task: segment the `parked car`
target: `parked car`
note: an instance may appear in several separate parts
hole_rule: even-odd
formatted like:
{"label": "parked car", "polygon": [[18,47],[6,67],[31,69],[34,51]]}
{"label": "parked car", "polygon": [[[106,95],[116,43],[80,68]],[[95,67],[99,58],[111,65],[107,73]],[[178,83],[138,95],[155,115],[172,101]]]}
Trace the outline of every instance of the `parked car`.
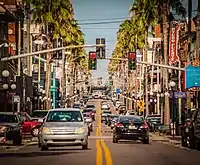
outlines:
{"label": "parked car", "polygon": [[127,111],[126,111],[124,115],[136,115],[137,113],[137,112],[133,110],[129,110]]}
{"label": "parked car", "polygon": [[187,147],[194,149],[200,149],[200,109],[196,109],[191,112],[191,118],[186,118],[186,121],[183,128],[185,130],[182,133],[182,146]]}
{"label": "parked car", "polygon": [[147,121],[149,125],[150,131],[157,131],[159,127],[161,124],[161,115],[149,115],[146,117],[146,121]]}
{"label": "parked car", "polygon": [[32,135],[33,137],[37,137],[39,132],[39,130],[43,121],[41,122],[37,121],[37,119],[33,119],[25,112],[21,113],[18,113],[18,114],[20,118],[23,122],[22,127],[22,134],[25,135]]}
{"label": "parked car", "polygon": [[133,116],[133,115],[128,116],[120,115],[118,119],[117,123],[114,127],[113,132],[113,143],[118,143],[118,141],[122,139],[125,140],[141,140],[143,144],[149,144],[149,129],[148,125],[145,120],[142,120],[141,117],[137,116]]}
{"label": "parked car", "polygon": [[19,117],[16,113],[10,112],[0,112],[0,139],[3,139],[3,141],[13,141],[13,144],[16,145],[20,145],[22,142],[22,129],[23,121],[21,121]]}
{"label": "parked car", "polygon": [[38,140],[39,145],[41,148],[41,150],[48,150],[49,147],[60,146],[82,146],[82,149],[88,149],[88,127],[87,123],[85,123],[83,115],[79,109],[69,108],[59,108],[57,109],[53,109],[48,112],[47,116],[44,120],[44,122],[41,128]]}
{"label": "parked car", "polygon": [[48,111],[46,110],[34,110],[31,116],[31,118],[39,122],[43,122],[43,118],[47,115]]}

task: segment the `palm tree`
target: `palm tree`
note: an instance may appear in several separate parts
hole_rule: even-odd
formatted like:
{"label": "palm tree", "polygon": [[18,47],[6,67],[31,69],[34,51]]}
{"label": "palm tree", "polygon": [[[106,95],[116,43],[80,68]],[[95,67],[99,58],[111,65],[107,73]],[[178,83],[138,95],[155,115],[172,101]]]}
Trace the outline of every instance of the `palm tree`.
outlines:
{"label": "palm tree", "polygon": [[[84,42],[83,34],[80,29],[77,22],[74,18],[74,13],[72,5],[70,1],[68,0],[24,0],[26,4],[27,3],[32,4],[33,9],[32,10],[33,18],[33,22],[37,24],[43,25],[43,31],[47,26],[48,32],[48,36],[51,40],[51,41],[55,39],[60,38],[63,40],[64,46],[83,44]],[[46,65],[46,87],[45,85],[46,96],[50,98],[50,81],[51,83],[50,76],[50,68],[51,54],[47,54],[46,57],[47,62]],[[78,53],[81,53],[82,49],[78,49],[77,52],[79,56],[80,54]],[[48,101],[47,106],[48,109],[50,106]],[[74,50],[72,50],[72,55],[74,55]],[[67,58],[68,59],[70,60],[72,56]],[[66,81],[66,78],[64,78],[64,81]]]}
{"label": "palm tree", "polygon": [[[175,11],[178,15],[182,15],[184,18],[186,13],[184,6],[183,8],[182,0],[136,0],[136,2],[133,6],[131,10],[137,10],[137,13],[141,11],[142,11],[141,14],[140,13],[138,18],[136,13],[136,17],[139,19],[142,18],[146,25],[148,27],[152,21],[157,20],[155,21],[160,21],[162,30],[162,36],[163,50],[164,64],[168,65],[168,44],[169,24],[171,12],[170,11],[171,9],[175,10]],[[169,122],[169,97],[167,96],[165,96],[165,123],[168,124]],[[168,89],[168,73],[166,68],[164,73],[165,77],[165,89]],[[142,3],[143,1],[143,5]]]}

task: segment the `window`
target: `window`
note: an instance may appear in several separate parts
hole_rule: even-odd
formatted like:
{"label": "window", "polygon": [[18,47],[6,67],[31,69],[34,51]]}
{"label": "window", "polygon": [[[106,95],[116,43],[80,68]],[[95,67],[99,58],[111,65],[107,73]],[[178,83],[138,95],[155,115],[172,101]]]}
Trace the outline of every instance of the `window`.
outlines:
{"label": "window", "polygon": [[125,123],[131,123],[129,122],[134,121],[136,123],[141,123],[142,122],[141,118],[131,117],[121,117],[120,120],[120,122]]}
{"label": "window", "polygon": [[46,123],[47,122],[83,122],[83,118],[80,111],[50,111],[47,117]]}
{"label": "window", "polygon": [[10,114],[0,114],[0,123],[18,123],[18,119],[17,116],[13,114],[14,115]]}

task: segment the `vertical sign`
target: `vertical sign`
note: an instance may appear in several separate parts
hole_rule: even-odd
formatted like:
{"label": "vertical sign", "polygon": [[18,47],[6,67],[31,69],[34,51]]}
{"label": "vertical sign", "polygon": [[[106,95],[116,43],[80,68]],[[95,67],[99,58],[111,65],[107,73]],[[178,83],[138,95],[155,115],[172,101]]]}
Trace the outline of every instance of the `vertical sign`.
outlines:
{"label": "vertical sign", "polygon": [[178,47],[178,42],[179,28],[179,24],[178,26],[177,22],[172,22],[170,26],[170,30],[169,43],[169,64],[172,65],[179,61],[179,57],[177,53]]}

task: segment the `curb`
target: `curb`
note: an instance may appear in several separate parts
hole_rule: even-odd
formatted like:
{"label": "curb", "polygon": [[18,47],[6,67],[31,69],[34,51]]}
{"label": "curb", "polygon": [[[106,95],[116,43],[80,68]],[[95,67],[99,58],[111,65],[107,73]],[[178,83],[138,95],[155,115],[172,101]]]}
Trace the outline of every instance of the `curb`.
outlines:
{"label": "curb", "polygon": [[24,145],[14,148],[10,148],[6,149],[5,147],[5,151],[17,151],[26,147],[29,146],[37,145],[39,143],[35,141],[33,142],[25,143]]}

